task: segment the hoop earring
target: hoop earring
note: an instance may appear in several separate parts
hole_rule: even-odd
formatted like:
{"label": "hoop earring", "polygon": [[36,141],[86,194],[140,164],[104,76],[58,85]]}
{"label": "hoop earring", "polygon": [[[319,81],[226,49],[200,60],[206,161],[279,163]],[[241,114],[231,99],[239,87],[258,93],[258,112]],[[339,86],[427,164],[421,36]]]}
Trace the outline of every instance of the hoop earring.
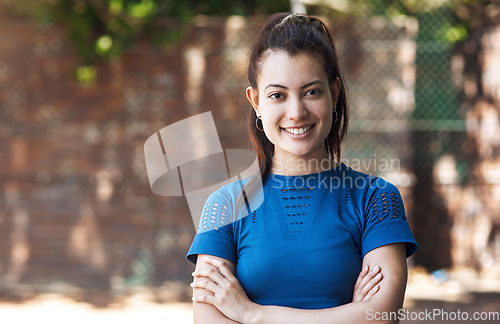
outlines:
{"label": "hoop earring", "polygon": [[336,109],[333,109],[332,112],[333,113],[335,114],[335,117],[333,121],[332,120],[332,124],[335,124],[337,122],[338,116]]}
{"label": "hoop earring", "polygon": [[264,131],[262,127],[261,129],[258,124],[258,121],[262,119],[261,118],[260,116],[257,116],[255,123],[256,128],[260,131]]}

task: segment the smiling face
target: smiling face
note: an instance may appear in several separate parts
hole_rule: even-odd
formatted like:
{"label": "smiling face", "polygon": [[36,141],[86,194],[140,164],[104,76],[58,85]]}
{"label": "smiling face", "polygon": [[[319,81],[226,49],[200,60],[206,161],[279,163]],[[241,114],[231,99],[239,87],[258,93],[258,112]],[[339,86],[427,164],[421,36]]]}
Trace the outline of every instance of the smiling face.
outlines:
{"label": "smiling face", "polygon": [[273,161],[273,173],[278,165],[282,166],[289,165],[291,161],[316,159],[320,161],[330,158],[325,147],[325,140],[331,129],[333,113],[340,84],[338,80],[330,84],[320,60],[310,55],[302,53],[292,56],[282,51],[269,51],[262,56],[261,67],[257,82],[258,89],[247,88],[247,95],[258,116],[261,116],[264,131],[268,139],[275,147]]}

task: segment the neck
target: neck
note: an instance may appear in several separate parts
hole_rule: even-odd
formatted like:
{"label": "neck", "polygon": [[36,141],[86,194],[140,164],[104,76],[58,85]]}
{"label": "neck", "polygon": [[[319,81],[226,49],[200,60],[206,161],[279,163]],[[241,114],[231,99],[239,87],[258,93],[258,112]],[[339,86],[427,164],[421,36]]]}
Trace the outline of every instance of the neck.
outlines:
{"label": "neck", "polygon": [[270,173],[282,175],[303,175],[315,173],[332,169],[339,164],[327,154],[319,158],[289,157],[291,156],[280,156],[279,154],[275,154],[273,158],[273,165]]}

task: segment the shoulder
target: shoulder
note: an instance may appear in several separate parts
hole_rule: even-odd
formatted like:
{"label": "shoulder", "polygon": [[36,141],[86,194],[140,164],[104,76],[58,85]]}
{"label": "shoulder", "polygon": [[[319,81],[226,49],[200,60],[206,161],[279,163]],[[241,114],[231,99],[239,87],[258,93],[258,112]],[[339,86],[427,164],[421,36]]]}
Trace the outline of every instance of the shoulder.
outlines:
{"label": "shoulder", "polygon": [[394,218],[401,218],[402,220],[406,220],[406,216],[403,202],[401,194],[398,188],[393,184],[380,177],[365,174],[351,169],[350,173],[353,178],[358,179],[357,186],[355,184],[349,191],[351,200],[363,214],[365,218],[373,218],[373,220],[381,220],[390,215]]}
{"label": "shoulder", "polygon": [[382,191],[387,190],[397,191],[397,188],[391,183],[387,181],[381,177],[375,176],[358,171],[355,170],[348,166],[342,165],[341,172],[341,179],[345,185],[344,188],[352,190],[358,190],[362,192],[370,192],[382,190]]}
{"label": "shoulder", "polygon": [[215,200],[222,199],[229,202],[236,198],[241,194],[242,190],[242,186],[247,180],[235,180],[228,183],[222,184],[218,184],[214,189],[209,196],[209,200]]}
{"label": "shoulder", "polygon": [[227,210],[229,210],[233,213],[236,209],[241,209],[236,206],[240,206],[243,200],[243,193],[244,187],[249,180],[248,178],[246,179],[230,180],[229,182],[221,184],[214,188],[210,195],[208,197],[206,201],[206,205],[215,205],[215,207],[220,206]]}
{"label": "shoulder", "polygon": [[341,178],[345,200],[351,202],[353,208],[366,212],[372,205],[375,206],[380,205],[385,207],[389,204],[395,204],[402,201],[400,192],[396,186],[381,177],[371,175],[354,170],[350,167],[344,166],[342,172]]}

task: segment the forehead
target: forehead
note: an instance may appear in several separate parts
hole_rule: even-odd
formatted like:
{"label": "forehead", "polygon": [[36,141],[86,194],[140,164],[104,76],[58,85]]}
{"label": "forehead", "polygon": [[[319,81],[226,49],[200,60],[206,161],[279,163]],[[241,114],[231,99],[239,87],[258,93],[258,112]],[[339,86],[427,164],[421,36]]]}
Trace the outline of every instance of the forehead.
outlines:
{"label": "forehead", "polygon": [[316,56],[305,52],[300,52],[296,54],[292,55],[284,51],[268,50],[262,56],[260,63],[260,67],[258,75],[258,80],[259,88],[261,87],[261,83],[269,83],[267,82],[278,83],[284,85],[299,85],[303,83],[309,82],[312,80],[319,79],[327,83],[327,75],[322,60]]}

